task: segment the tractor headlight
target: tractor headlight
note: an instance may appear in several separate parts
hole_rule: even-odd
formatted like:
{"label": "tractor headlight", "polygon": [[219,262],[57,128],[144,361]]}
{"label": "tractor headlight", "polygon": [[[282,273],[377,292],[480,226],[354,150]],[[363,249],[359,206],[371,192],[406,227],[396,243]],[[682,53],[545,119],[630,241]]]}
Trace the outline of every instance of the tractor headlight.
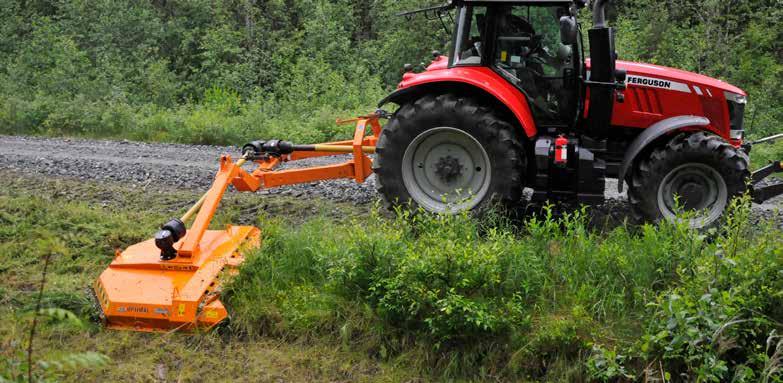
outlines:
{"label": "tractor headlight", "polygon": [[748,103],[747,97],[742,95],[726,91],[725,94],[726,99],[731,102],[744,105]]}
{"label": "tractor headlight", "polygon": [[727,100],[730,122],[730,135],[732,139],[742,140],[744,136],[744,114],[746,105],[748,101],[747,97],[742,95],[730,92],[725,92],[725,96]]}
{"label": "tractor headlight", "polygon": [[730,138],[734,140],[743,140],[744,138],[744,130],[731,130],[730,133]]}

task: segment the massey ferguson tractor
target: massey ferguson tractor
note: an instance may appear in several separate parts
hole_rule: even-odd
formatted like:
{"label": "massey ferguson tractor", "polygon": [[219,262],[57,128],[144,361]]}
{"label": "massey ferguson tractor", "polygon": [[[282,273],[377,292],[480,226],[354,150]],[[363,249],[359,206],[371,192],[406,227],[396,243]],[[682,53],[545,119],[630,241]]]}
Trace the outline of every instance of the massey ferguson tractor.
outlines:
{"label": "massey ferguson tractor", "polygon": [[627,181],[629,200],[636,214],[647,220],[674,219],[678,210],[693,211],[691,223],[696,228],[716,224],[731,198],[745,192],[749,171],[748,153],[743,150],[743,113],[748,96],[739,88],[705,76],[655,65],[616,61],[613,30],[605,25],[605,0],[594,3],[593,26],[588,32],[590,59],[584,59],[586,45],[574,16],[586,1],[463,1],[455,2],[457,24],[449,56],[440,56],[422,73],[406,73],[397,90],[381,102],[401,105],[379,136],[375,166],[381,193],[388,201],[412,202],[430,211],[479,209],[496,201],[508,206],[518,203],[524,186],[534,189],[533,200],[570,200],[590,204],[604,201],[605,176]]}
{"label": "massey ferguson tractor", "polygon": [[[222,230],[208,230],[212,218],[229,184],[241,192],[330,179],[349,178],[361,182],[375,172],[381,195],[393,205],[404,205],[439,213],[487,209],[496,205],[513,206],[521,201],[524,187],[532,189],[534,201],[571,201],[593,205],[604,201],[605,177],[617,178],[620,192],[627,183],[629,203],[640,217],[652,222],[677,219],[679,211],[690,212],[689,224],[698,229],[718,224],[731,198],[749,191],[757,203],[783,193],[781,184],[758,186],[765,177],[782,170],[778,161],[751,174],[749,166],[750,143],[744,142],[743,118],[748,95],[735,86],[698,74],[654,65],[617,61],[614,30],[605,24],[606,0],[593,3],[593,25],[584,39],[575,15],[587,0],[454,0],[448,4],[405,14],[424,13],[432,17],[451,15],[455,23],[448,56],[435,53],[432,63],[419,74],[408,65],[397,90],[380,102],[379,108],[392,103],[400,106],[393,114],[382,111],[338,123],[355,123],[353,140],[302,146],[281,140],[254,141],[244,146],[239,162],[223,156],[213,186],[183,217],[166,222],[154,238],[119,252],[93,286],[103,320],[109,327],[147,331],[210,328],[228,316],[219,298],[221,274],[241,265],[247,250],[260,246],[260,230],[254,227],[231,226]],[[282,163],[311,157],[352,154],[352,160],[325,166],[276,169]],[[255,162],[256,168],[248,171],[242,165]]]}

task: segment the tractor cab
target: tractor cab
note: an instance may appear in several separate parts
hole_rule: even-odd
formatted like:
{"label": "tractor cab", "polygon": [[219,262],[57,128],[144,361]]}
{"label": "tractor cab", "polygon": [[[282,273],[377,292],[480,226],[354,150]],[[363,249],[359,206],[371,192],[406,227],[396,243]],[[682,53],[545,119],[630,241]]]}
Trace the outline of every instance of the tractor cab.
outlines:
{"label": "tractor cab", "polygon": [[450,50],[449,67],[484,66],[493,70],[525,95],[537,126],[541,128],[570,128],[576,124],[583,85],[579,80],[584,71],[581,42],[578,36],[578,28],[574,19],[577,9],[574,1],[475,2],[465,1],[458,4],[456,10],[456,27]]}
{"label": "tractor cab", "polygon": [[[572,200],[586,203],[603,202],[606,161],[597,155],[608,152],[608,134],[618,90],[623,88],[624,75],[617,70],[613,31],[605,23],[605,8],[609,0],[596,0],[593,5],[593,27],[588,31],[590,51],[589,69],[576,14],[587,5],[587,0],[453,0],[445,5],[404,13],[405,17],[422,12],[427,18],[440,17],[445,26],[446,13],[454,18],[454,26],[448,58],[438,57],[423,73],[416,73],[408,66],[398,89],[379,103],[380,107],[390,102],[401,105],[379,139],[379,168],[390,168],[388,176],[379,172],[379,180],[389,200],[412,201],[430,211],[481,209],[495,202],[517,201],[524,186],[534,189],[533,200]],[[401,131],[391,143],[391,132]]]}
{"label": "tractor cab", "polygon": [[[619,91],[624,88],[625,72],[617,69],[613,28],[606,26],[605,9],[610,0],[595,0],[593,6],[593,26],[588,32],[590,61],[586,60],[584,43],[576,16],[579,10],[587,5],[587,0],[453,0],[443,6],[427,8],[401,14],[409,17],[417,13],[424,13],[429,18],[440,17],[445,27],[446,14],[455,21],[448,58],[438,58],[427,70],[449,69],[457,83],[468,83],[488,91],[494,99],[502,99],[498,93],[508,87],[520,96],[510,96],[504,101],[515,113],[529,137],[538,133],[557,134],[577,132],[599,140],[605,140],[611,121],[615,100],[623,101]],[[441,73],[439,78],[423,74],[414,80],[411,66],[406,66],[407,73],[399,87],[399,91],[383,100],[381,104],[407,99],[407,95],[418,93],[407,89],[425,83],[450,81]],[[485,69],[490,72],[488,78],[477,78]]]}

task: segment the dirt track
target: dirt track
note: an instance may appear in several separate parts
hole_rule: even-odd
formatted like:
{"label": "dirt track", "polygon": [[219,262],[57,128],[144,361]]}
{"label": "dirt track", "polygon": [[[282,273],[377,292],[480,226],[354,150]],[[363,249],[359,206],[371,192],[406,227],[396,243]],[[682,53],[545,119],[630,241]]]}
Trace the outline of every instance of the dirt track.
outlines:
{"label": "dirt track", "polygon": [[[110,181],[123,184],[130,188],[144,188],[205,189],[209,186],[216,171],[217,159],[223,154],[239,155],[239,147],[146,143],[122,141],[40,138],[34,137],[0,136],[0,169],[22,174],[85,180]],[[274,195],[279,194],[302,198],[321,197],[332,201],[368,204],[378,199],[374,176],[361,185],[351,180],[339,180],[287,187],[260,192]],[[608,180],[606,189],[607,203],[602,206],[594,208],[593,212],[619,219],[626,214],[629,207],[624,194],[618,194],[616,180]],[[760,205],[754,205],[754,215],[758,218],[783,217],[779,211],[783,198],[779,197]],[[299,162],[302,166],[329,163],[335,159],[318,158]]]}

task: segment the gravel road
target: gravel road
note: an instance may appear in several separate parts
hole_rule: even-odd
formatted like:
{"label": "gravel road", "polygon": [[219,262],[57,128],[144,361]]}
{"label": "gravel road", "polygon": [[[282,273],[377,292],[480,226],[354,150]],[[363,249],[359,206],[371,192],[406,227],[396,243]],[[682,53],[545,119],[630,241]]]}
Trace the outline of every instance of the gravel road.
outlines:
{"label": "gravel road", "polygon": [[[218,159],[223,153],[239,157],[240,147],[147,143],[120,141],[48,138],[0,135],[0,169],[9,170],[17,173],[76,179],[120,182],[131,188],[154,187],[197,189],[205,189],[209,187],[216,172]],[[320,197],[339,202],[350,202],[358,204],[368,204],[379,198],[375,190],[375,177],[371,176],[364,184],[358,184],[351,180],[334,180],[261,191],[266,194],[280,194],[303,198]],[[606,194],[608,202],[597,209],[605,214],[613,216],[625,214],[628,208],[625,194],[617,193],[617,180],[607,180]],[[783,196],[759,205],[754,205],[754,216],[783,218],[779,211]],[[308,159],[285,165],[290,167],[320,165],[341,160],[332,157]]]}
{"label": "gravel road", "polygon": [[[217,171],[218,160],[222,154],[229,154],[236,158],[240,156],[240,147],[147,143],[121,141],[47,138],[0,135],[0,169],[10,170],[18,173],[85,180],[121,182],[131,188],[162,187],[206,190],[210,186]],[[280,194],[298,197],[324,197],[334,201],[362,204],[370,203],[376,199],[374,175],[361,185],[351,180],[334,180],[260,191],[265,194]],[[296,162],[297,166],[321,165],[342,160],[333,158],[316,158]],[[286,163],[283,168],[294,165]],[[252,165],[247,165],[247,169],[252,169]]]}

